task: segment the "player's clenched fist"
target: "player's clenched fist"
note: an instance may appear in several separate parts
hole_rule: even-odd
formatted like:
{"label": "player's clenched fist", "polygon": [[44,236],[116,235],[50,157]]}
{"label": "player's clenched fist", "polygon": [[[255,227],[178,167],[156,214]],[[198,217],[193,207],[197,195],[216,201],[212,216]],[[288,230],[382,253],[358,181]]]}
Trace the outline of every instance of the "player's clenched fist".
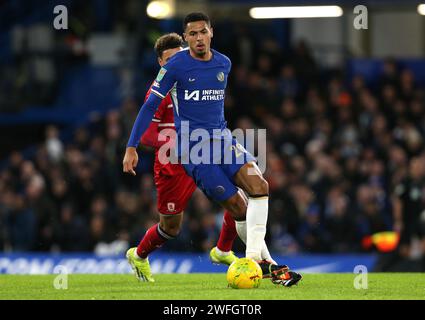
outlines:
{"label": "player's clenched fist", "polygon": [[123,172],[127,173],[131,173],[135,177],[136,173],[133,168],[136,168],[138,161],[138,155],[135,147],[127,147],[123,161]]}

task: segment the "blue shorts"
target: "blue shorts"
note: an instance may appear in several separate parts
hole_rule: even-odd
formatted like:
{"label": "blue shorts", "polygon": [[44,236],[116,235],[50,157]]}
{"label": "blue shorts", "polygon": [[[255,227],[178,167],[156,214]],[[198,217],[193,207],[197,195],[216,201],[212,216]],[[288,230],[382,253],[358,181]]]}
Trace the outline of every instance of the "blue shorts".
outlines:
{"label": "blue shorts", "polygon": [[234,182],[234,176],[240,169],[244,165],[249,162],[256,162],[255,157],[245,149],[242,145],[238,143],[236,139],[231,136],[223,139],[212,139],[208,141],[210,150],[221,150],[218,152],[210,152],[209,156],[209,160],[202,163],[194,163],[190,157],[189,164],[182,164],[186,171],[194,180],[197,185],[209,198],[218,202],[225,201],[235,194],[238,190]]}

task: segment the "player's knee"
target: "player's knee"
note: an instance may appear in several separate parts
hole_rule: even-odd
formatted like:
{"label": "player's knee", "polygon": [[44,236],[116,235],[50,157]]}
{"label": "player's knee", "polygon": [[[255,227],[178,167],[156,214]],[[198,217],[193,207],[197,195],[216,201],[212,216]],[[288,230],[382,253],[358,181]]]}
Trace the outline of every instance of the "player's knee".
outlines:
{"label": "player's knee", "polygon": [[252,196],[257,196],[261,195],[261,196],[270,194],[269,193],[269,185],[267,181],[262,177],[260,177],[256,183],[250,186],[249,195]]}

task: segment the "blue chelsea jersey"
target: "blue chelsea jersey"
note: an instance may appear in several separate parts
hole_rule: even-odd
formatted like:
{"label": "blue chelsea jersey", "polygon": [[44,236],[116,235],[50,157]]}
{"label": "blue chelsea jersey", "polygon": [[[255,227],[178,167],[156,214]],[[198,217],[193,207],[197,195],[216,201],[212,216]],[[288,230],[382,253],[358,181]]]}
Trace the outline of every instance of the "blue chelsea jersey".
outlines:
{"label": "blue chelsea jersey", "polygon": [[184,49],[173,56],[160,70],[151,90],[151,93],[163,98],[170,92],[171,97],[174,105],[174,112],[176,129],[179,134],[182,121],[188,121],[189,125],[189,131],[200,128],[207,129],[211,134],[213,129],[219,129],[223,130],[226,126],[226,122],[224,116],[224,108],[225,90],[227,83],[227,78],[231,68],[231,62],[229,58],[215,50],[211,48],[212,54],[212,58],[208,61],[203,61],[195,59],[191,56],[188,49]]}

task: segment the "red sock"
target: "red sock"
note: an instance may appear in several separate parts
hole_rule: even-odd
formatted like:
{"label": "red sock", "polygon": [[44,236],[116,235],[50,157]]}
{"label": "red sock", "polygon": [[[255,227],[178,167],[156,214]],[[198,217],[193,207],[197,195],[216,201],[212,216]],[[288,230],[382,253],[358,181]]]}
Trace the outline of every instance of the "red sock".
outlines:
{"label": "red sock", "polygon": [[219,239],[217,243],[217,246],[220,251],[227,252],[231,251],[233,243],[237,235],[237,233],[234,219],[232,217],[228,211],[225,211],[224,214],[222,228],[221,230]]}
{"label": "red sock", "polygon": [[160,228],[159,224],[156,224],[149,229],[148,229],[143,238],[140,242],[137,248],[137,255],[141,258],[145,259],[151,252],[159,248],[167,241],[174,238],[166,233]]}

